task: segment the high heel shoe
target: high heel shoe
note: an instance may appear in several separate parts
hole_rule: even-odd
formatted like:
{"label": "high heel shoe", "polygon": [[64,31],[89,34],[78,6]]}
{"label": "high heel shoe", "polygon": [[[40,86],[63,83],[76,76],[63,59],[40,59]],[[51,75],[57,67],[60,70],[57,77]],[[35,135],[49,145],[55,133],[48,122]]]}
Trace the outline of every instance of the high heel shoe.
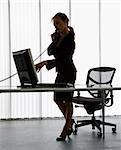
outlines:
{"label": "high heel shoe", "polygon": [[75,123],[74,119],[71,119],[71,126],[68,130],[66,135],[64,136],[60,135],[60,136],[56,138],[56,141],[65,141],[66,140],[66,136],[68,136],[69,139],[69,137],[73,132],[73,124]]}
{"label": "high heel shoe", "polygon": [[65,141],[66,137],[67,136],[60,136],[56,138],[56,141]]}
{"label": "high heel shoe", "polygon": [[71,128],[69,128],[67,133],[65,136],[61,136],[61,135],[55,139],[57,140],[55,141],[65,141],[66,140],[66,136],[69,138],[69,136],[73,133],[73,129]]}

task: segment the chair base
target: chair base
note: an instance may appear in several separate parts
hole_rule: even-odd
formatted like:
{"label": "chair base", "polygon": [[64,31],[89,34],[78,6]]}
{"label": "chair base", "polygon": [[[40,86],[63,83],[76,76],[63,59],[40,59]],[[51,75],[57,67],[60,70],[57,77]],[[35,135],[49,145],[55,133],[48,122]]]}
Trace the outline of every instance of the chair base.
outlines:
{"label": "chair base", "polygon": [[[102,137],[102,130],[100,126],[101,125],[103,125],[103,122],[100,120],[96,120],[94,116],[93,115],[92,120],[79,120],[76,122],[75,123],[74,130],[74,134],[77,134],[77,130],[79,126],[80,127],[88,125],[92,125],[92,129],[95,129],[95,127],[99,130],[98,135],[97,133],[98,137]],[[104,125],[111,126],[113,127],[112,130],[113,133],[116,133],[116,124],[111,123],[107,122],[104,122]]]}

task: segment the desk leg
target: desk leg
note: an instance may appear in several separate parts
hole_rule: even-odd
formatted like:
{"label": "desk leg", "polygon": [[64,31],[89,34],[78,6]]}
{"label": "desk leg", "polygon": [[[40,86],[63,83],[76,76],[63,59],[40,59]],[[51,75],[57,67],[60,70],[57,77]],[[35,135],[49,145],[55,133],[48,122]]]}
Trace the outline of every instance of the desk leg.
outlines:
{"label": "desk leg", "polygon": [[102,110],[102,115],[103,127],[103,139],[105,139],[105,127],[104,123],[105,121],[105,90],[102,90],[102,98],[103,102],[101,103],[103,103]]}

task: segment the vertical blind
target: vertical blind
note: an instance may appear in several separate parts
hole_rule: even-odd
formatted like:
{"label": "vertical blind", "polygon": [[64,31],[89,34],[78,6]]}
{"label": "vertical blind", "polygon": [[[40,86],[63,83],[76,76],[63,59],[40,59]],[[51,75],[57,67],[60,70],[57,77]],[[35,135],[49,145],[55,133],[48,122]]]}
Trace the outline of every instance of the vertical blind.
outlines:
{"label": "vertical blind", "polygon": [[[15,65],[12,56],[12,52],[28,48],[30,48],[34,59],[41,53],[46,50],[51,41],[50,34],[55,31],[52,23],[51,18],[58,12],[65,12],[70,19],[70,25],[74,28],[75,34],[76,47],[74,57],[74,61],[77,68],[77,77],[76,84],[85,84],[87,72],[89,68],[96,67],[100,65],[105,66],[112,66],[117,69],[116,76],[114,79],[114,84],[119,84],[120,78],[120,21],[120,0],[53,0],[0,0],[0,80],[10,76],[16,72]],[[56,105],[53,101],[53,93],[16,93],[12,94],[0,94],[0,118],[27,118],[50,117],[58,117],[62,115]],[[41,72],[37,74],[40,82],[46,82],[53,83],[56,75],[55,69],[48,71],[43,67]],[[112,115],[121,114],[121,112],[118,106],[121,106],[120,97],[119,93],[115,92],[115,102],[112,108],[107,110],[107,115]],[[17,73],[15,76],[2,82],[0,82],[0,86],[13,86],[20,85]],[[37,63],[43,60],[52,59],[53,57],[48,56],[46,52],[34,63]],[[88,115],[82,109],[74,110],[74,115]],[[99,47],[101,46],[101,52]]]}

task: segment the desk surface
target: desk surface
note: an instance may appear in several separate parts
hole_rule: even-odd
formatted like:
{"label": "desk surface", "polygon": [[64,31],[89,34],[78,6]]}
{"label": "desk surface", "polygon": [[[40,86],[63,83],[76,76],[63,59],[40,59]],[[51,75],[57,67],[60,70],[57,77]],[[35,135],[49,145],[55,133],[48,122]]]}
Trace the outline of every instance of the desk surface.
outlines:
{"label": "desk surface", "polygon": [[30,88],[31,87],[27,88],[15,87],[1,86],[0,89],[0,93],[7,93],[11,92],[9,93],[22,92],[46,92],[61,91],[59,92],[68,91],[81,91],[96,90],[121,90],[121,86],[117,86],[109,87],[105,86],[104,88],[104,86],[102,87],[103,86],[97,87],[92,88],[94,87],[88,87],[80,85],[76,85],[75,87],[60,87],[62,88],[58,87],[60,88],[54,87],[46,87]]}

